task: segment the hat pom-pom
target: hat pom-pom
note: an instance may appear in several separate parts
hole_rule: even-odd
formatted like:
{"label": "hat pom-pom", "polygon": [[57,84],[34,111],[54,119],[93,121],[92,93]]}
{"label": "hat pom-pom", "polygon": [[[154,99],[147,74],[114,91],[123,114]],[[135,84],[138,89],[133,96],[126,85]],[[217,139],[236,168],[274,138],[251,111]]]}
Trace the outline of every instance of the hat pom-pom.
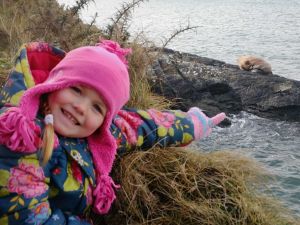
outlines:
{"label": "hat pom-pom", "polygon": [[110,177],[106,175],[101,175],[99,178],[98,183],[96,187],[93,192],[93,194],[95,197],[94,207],[94,211],[97,213],[104,214],[108,212],[112,204],[116,197],[114,190],[115,189],[120,188],[120,186],[115,184],[111,177]]}
{"label": "hat pom-pom", "polygon": [[40,134],[41,132],[39,127],[35,123],[35,122],[30,120],[24,116],[20,109],[21,108],[13,107],[7,111],[0,116],[0,144],[4,145],[13,151],[25,153],[31,153],[36,151],[39,146],[40,142]]}
{"label": "hat pom-pom", "polygon": [[110,40],[101,40],[100,38],[100,43],[97,44],[97,46],[99,46],[107,50],[112,53],[116,54],[119,58],[127,67],[128,64],[128,60],[127,62],[126,56],[132,52],[133,51],[129,48],[124,48],[120,47],[120,46],[117,42]]}

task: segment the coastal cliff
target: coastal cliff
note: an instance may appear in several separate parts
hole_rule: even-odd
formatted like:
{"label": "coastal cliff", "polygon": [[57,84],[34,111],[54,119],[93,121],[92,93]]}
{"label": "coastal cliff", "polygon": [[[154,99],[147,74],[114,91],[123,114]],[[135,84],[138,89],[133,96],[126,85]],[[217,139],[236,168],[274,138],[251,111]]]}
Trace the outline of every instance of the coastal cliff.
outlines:
{"label": "coastal cliff", "polygon": [[235,114],[241,111],[246,111],[262,117],[279,120],[295,121],[300,122],[300,81],[292,80],[276,75],[268,75],[240,70],[236,65],[227,64],[224,62],[187,53],[183,53],[167,49],[163,49],[159,57],[154,63],[150,72],[150,81],[153,88],[153,91],[170,99],[176,103],[176,107],[185,110],[195,105],[205,110],[207,114],[213,115],[221,111],[231,114]]}

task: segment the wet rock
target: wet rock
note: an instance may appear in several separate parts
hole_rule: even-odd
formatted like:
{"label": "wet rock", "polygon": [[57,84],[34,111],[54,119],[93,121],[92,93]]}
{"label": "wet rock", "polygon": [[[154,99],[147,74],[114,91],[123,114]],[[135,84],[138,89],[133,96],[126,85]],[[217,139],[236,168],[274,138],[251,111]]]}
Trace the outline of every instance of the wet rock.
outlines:
{"label": "wet rock", "polygon": [[294,121],[300,121],[300,81],[292,80],[276,75],[268,75],[240,70],[237,66],[220,61],[191,54],[174,51],[166,48],[154,64],[150,73],[150,79],[153,89],[156,93],[161,94],[172,100],[176,103],[176,108],[180,108],[185,111],[192,106],[197,106],[205,110],[208,115],[213,115],[222,111],[228,114],[235,114],[241,111],[246,111],[262,117],[281,120]]}

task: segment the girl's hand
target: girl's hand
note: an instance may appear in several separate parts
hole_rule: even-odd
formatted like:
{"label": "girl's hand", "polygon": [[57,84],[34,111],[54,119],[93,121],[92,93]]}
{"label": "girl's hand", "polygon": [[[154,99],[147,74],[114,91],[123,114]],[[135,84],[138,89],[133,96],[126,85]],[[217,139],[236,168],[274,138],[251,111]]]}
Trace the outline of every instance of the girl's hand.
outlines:
{"label": "girl's hand", "polygon": [[220,113],[215,116],[211,118],[207,117],[202,111],[202,110],[196,107],[192,107],[187,113],[190,115],[193,121],[194,125],[195,136],[195,140],[198,140],[208,136],[212,131],[212,128],[217,125],[225,119],[226,117],[225,113]]}

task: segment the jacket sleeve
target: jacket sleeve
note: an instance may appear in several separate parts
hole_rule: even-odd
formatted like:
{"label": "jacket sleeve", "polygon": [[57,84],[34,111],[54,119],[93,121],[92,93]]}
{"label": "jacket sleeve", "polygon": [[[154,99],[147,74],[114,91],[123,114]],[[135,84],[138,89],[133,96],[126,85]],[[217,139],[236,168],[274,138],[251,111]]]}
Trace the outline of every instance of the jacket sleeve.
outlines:
{"label": "jacket sleeve", "polygon": [[25,155],[14,152],[12,152],[4,146],[0,146],[0,225],[48,224],[46,225],[63,224],[80,224],[85,225],[90,223],[81,220],[77,217],[73,215],[65,215],[60,209],[52,210],[48,198],[50,194],[49,187],[50,178],[49,175],[50,168],[44,168],[40,167],[36,154]]}
{"label": "jacket sleeve", "polygon": [[118,153],[121,154],[128,152],[135,149],[145,150],[155,146],[165,147],[168,146],[185,146],[192,142],[195,138],[193,121],[190,115],[181,111],[160,111],[152,109],[147,110],[125,109],[119,111],[118,115],[114,119],[111,127],[111,131],[116,140],[118,147]]}

